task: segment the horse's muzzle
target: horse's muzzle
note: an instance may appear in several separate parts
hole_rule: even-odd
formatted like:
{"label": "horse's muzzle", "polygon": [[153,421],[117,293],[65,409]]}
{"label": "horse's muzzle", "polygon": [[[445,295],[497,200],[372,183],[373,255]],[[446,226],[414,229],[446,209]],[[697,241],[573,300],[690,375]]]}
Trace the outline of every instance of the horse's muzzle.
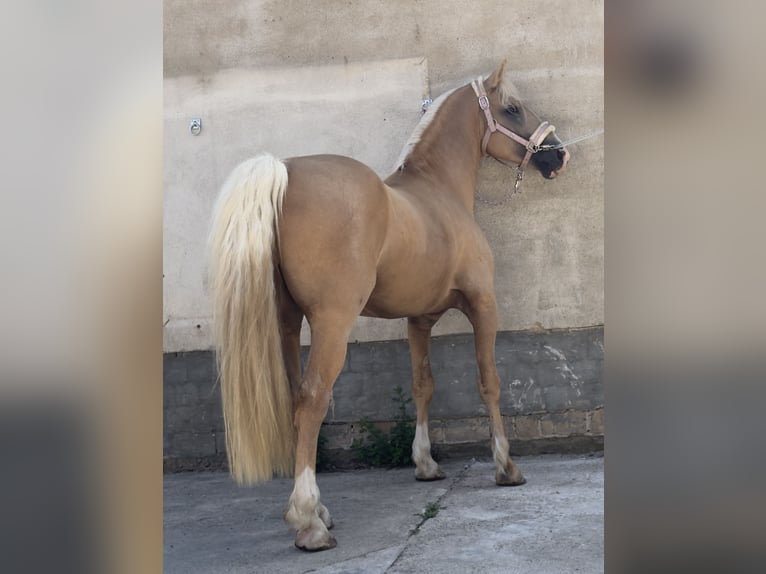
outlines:
{"label": "horse's muzzle", "polygon": [[568,150],[564,149],[560,149],[555,151],[561,163],[560,167],[552,170],[547,177],[548,179],[552,179],[556,177],[564,171],[570,158],[570,154]]}

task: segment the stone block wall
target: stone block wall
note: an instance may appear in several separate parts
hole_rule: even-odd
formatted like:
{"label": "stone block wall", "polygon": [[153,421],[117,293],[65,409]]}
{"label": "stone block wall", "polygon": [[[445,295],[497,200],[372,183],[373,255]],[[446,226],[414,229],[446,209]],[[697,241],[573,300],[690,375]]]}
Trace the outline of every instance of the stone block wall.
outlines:
{"label": "stone block wall", "polygon": [[[502,383],[501,411],[513,454],[578,451],[599,449],[603,444],[604,425],[603,368],[603,327],[551,332],[506,332],[498,334],[496,348],[498,369]],[[215,359],[211,351],[166,353],[164,360],[164,454],[166,470],[176,470],[225,466],[225,441],[220,394],[216,381]],[[348,454],[354,439],[359,436],[359,420],[363,418],[386,427],[396,415],[397,405],[393,400],[395,386],[401,386],[409,397],[411,374],[407,341],[350,343],[343,371],[333,390],[333,397],[323,427],[327,451],[340,462],[349,460]],[[430,436],[437,456],[489,455],[489,428],[487,412],[476,387],[477,373],[472,335],[450,335],[433,338],[431,358],[436,388],[430,411]],[[409,409],[414,418],[414,405]]]}

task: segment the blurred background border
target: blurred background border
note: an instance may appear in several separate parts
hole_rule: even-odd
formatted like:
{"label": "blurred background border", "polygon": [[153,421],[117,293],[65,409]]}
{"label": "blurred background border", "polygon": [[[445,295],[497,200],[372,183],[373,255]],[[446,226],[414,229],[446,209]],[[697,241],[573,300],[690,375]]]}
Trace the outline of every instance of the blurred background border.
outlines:
{"label": "blurred background border", "polygon": [[[764,555],[764,375],[765,282],[761,140],[764,101],[762,7],[755,2],[613,2],[606,4],[606,334],[607,428],[606,572],[761,572]],[[7,428],[3,463],[20,471],[3,473],[4,519],[3,555],[22,561],[36,552],[38,571],[47,571],[46,556],[63,571],[161,571],[162,189],[162,5],[157,2],[91,2],[17,2],[3,7],[4,126],[1,261],[4,282],[2,351],[4,407],[23,419]],[[50,505],[34,505],[33,488],[46,488],[32,477],[47,476],[62,498],[57,521],[41,536]],[[83,531],[70,539],[83,551],[68,556],[46,551],[55,537],[74,528]],[[49,450],[31,451],[33,445],[46,443],[79,454],[59,460]],[[47,412],[59,412],[52,425],[31,425]],[[26,432],[30,427],[47,429],[60,443]],[[26,516],[24,528],[7,517]]]}

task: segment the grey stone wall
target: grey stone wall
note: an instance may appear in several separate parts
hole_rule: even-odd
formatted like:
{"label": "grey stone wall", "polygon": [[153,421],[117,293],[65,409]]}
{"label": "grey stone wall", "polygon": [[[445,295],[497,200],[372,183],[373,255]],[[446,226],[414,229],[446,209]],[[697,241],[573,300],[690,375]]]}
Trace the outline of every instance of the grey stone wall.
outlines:
{"label": "grey stone wall", "polygon": [[[513,454],[598,448],[603,439],[603,327],[551,332],[506,332],[498,334],[496,348],[498,369],[502,383],[501,409]],[[166,470],[222,466],[225,462],[225,441],[220,397],[213,353],[207,350],[164,354],[164,455]],[[385,424],[397,413],[393,399],[395,386],[401,386],[409,397],[411,374],[407,341],[350,343],[343,371],[335,386],[323,429],[329,451],[347,451],[358,434],[357,422],[362,418]],[[436,451],[468,453],[473,446],[486,446],[489,436],[487,411],[477,392],[473,335],[450,335],[433,338],[431,360],[437,387],[430,411],[430,433]]]}

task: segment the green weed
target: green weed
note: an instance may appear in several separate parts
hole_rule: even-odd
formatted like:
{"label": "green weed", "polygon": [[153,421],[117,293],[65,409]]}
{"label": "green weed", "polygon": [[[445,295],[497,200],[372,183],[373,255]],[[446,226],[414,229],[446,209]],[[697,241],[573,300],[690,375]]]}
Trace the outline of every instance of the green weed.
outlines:
{"label": "green weed", "polygon": [[423,522],[427,520],[436,517],[440,509],[440,506],[438,502],[429,502],[426,506],[422,514]]}
{"label": "green weed", "polygon": [[364,418],[358,423],[362,437],[354,440],[352,447],[357,461],[374,467],[402,467],[411,465],[411,449],[415,434],[415,428],[412,417],[407,414],[407,406],[413,401],[409,398],[405,398],[402,387],[396,386],[393,400],[397,404],[393,427],[388,434]]}

